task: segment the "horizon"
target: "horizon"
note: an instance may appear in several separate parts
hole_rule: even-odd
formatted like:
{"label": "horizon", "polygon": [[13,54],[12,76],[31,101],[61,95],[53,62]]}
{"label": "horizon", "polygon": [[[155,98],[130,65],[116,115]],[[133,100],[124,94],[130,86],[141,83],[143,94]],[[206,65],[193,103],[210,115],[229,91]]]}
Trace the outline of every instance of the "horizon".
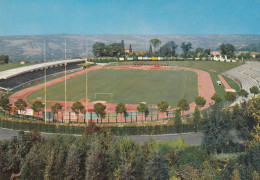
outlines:
{"label": "horizon", "polygon": [[25,0],[21,1],[17,0],[0,0],[0,17],[2,17],[0,23],[0,36],[53,35],[123,35],[127,34],[132,35],[224,35],[260,35],[260,23],[254,23],[260,21],[260,0],[231,0],[227,2],[225,0],[213,1],[199,0],[195,2],[190,0],[183,1],[179,0],[165,0],[163,3],[158,0],[144,0],[140,1],[134,0],[131,1],[101,0],[97,2],[92,0],[87,1],[77,0],[62,0],[58,1],[42,0],[35,1]]}

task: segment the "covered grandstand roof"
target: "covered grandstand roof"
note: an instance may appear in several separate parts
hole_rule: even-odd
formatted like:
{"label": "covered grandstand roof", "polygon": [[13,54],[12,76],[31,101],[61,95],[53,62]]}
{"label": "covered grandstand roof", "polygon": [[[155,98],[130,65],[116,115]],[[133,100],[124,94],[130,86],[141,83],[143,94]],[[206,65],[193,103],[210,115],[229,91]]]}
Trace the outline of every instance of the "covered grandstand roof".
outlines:
{"label": "covered grandstand roof", "polygon": [[0,79],[7,79],[24,73],[29,72],[40,69],[42,69],[46,66],[47,67],[51,67],[61,65],[67,63],[72,63],[77,62],[84,61],[84,59],[75,59],[71,60],[64,60],[52,62],[41,63],[39,64],[32,65],[16,68],[3,71],[0,72]]}

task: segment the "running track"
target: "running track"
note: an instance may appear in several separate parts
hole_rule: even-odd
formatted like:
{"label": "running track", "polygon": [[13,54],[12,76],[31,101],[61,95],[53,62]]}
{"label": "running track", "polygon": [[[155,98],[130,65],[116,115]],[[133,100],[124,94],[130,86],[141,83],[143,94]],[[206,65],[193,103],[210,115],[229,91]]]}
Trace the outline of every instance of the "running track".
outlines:
{"label": "running track", "polygon": [[[201,110],[208,108],[214,102],[210,98],[215,92],[214,86],[209,73],[201,70],[189,68],[182,67],[166,66],[119,66],[111,67],[95,66],[66,76],[68,80],[72,78],[95,70],[102,69],[110,69],[114,68],[131,69],[154,70],[163,70],[180,69],[192,71],[197,73],[198,79],[198,86],[199,96],[206,98],[206,105]],[[38,85],[24,89],[15,93],[9,97],[10,103],[15,104],[13,103],[19,99],[22,99],[26,101],[28,105],[27,109],[32,107],[27,101],[27,96],[33,92],[44,88],[44,83]],[[61,77],[47,82],[45,85],[50,86],[65,80],[65,77]],[[116,104],[106,103],[106,112],[115,112]],[[137,111],[137,104],[126,104],[126,107],[129,112]],[[188,114],[194,112],[195,106],[196,106],[195,102],[190,104],[190,110],[185,112]],[[71,107],[74,102],[70,101],[67,101],[67,111],[71,111]],[[163,119],[167,117],[166,113],[160,113],[158,118]],[[93,109],[94,103],[92,102],[88,102],[88,109]],[[124,122],[123,116],[118,116],[118,122]],[[138,118],[139,122],[145,119],[141,114]],[[58,101],[63,107],[64,112],[65,102],[63,101]],[[86,107],[86,100],[81,100],[82,104]],[[51,107],[47,107],[47,111],[51,111]],[[148,122],[149,117],[145,118]]]}

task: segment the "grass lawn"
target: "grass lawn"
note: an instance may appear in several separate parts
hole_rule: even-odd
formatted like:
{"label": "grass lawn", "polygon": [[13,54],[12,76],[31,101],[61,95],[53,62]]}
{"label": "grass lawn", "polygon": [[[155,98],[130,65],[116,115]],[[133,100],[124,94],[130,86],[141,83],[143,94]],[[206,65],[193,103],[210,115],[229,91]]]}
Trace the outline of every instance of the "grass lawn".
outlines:
{"label": "grass lawn", "polygon": [[[204,70],[208,71],[213,70],[219,73],[223,72],[241,65],[244,63],[236,62],[229,63],[231,62],[225,62],[207,61],[137,61],[133,62],[127,61],[129,62],[119,62],[119,65],[132,65],[136,63],[143,63],[150,64],[148,63],[155,64],[167,64],[171,66],[176,66],[193,68],[198,69]],[[112,66],[116,66],[117,64],[118,63],[113,63]]]}
{"label": "grass lawn", "polygon": [[[161,101],[165,100],[170,103],[175,108],[179,99],[184,98],[189,102],[193,102],[198,95],[198,85],[197,74],[194,72],[182,70],[151,70],[107,69],[101,69],[103,70],[98,70],[88,73],[88,94],[90,101],[94,101],[95,93],[113,93],[113,99],[108,98],[107,101],[113,103],[117,103],[122,102],[126,104],[137,104],[141,102],[147,102],[147,104],[156,104]],[[77,101],[85,98],[85,75],[81,75],[67,81],[67,87],[68,101]],[[64,82],[63,82],[47,87],[47,100],[54,100],[64,101]],[[44,98],[44,90],[42,89],[31,94],[27,97],[29,102],[40,97]],[[95,100],[103,100],[101,98]]]}
{"label": "grass lawn", "polygon": [[32,65],[35,63],[27,62],[24,64],[20,64],[20,62],[10,62],[12,63],[4,64],[0,64],[0,71],[4,71],[10,69],[21,67],[31,65]]}
{"label": "grass lawn", "polygon": [[[218,78],[218,74],[241,65],[245,63],[239,62],[235,62],[237,63],[231,62],[226,62],[206,61],[160,61],[156,62],[148,61],[143,61],[133,62],[127,61],[129,62],[120,62],[119,65],[132,65],[136,63],[144,63],[149,64],[149,63],[153,64],[157,63],[158,64],[167,64],[170,66],[188,67],[191,68],[200,69],[209,72],[212,79],[212,81],[214,85],[215,91],[223,97],[224,102],[225,102],[224,95],[226,94],[224,85],[220,86],[216,83],[221,79]],[[240,88],[237,82],[227,77],[223,76],[232,89],[236,89],[234,90],[239,91]],[[115,65],[117,64],[113,64],[113,66]]]}

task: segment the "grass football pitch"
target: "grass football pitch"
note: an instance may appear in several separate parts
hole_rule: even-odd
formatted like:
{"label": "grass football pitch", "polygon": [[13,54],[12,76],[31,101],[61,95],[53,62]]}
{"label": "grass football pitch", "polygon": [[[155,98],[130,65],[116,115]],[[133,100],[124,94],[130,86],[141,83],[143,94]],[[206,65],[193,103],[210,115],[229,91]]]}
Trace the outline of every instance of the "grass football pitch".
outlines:
{"label": "grass football pitch", "polygon": [[[178,102],[181,98],[185,98],[189,102],[193,102],[198,95],[198,78],[196,73],[191,71],[172,69],[174,70],[147,70],[125,69],[104,69],[93,71],[88,73],[88,97],[91,101],[100,100],[106,100],[111,103],[117,103],[121,102],[127,104],[137,104],[141,102],[145,102],[148,104],[156,104],[163,100],[167,101],[172,107],[176,107]],[[67,101],[77,101],[86,98],[86,74],[67,80]],[[54,101],[64,101],[64,82],[60,82],[47,88],[47,100]],[[30,94],[26,99],[31,103],[37,99],[44,99],[44,89],[41,89]],[[109,94],[106,98],[103,94],[104,99],[99,95],[95,100],[95,93],[113,93],[113,99]]]}

